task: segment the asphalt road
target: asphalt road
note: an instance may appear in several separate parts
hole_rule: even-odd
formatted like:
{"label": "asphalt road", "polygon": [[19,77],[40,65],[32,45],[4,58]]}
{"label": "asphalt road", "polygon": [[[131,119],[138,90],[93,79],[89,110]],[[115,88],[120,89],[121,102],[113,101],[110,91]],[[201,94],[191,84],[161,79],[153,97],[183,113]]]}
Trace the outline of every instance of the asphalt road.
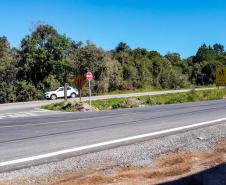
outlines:
{"label": "asphalt road", "polygon": [[154,137],[158,137],[175,132],[180,132],[183,130],[193,129],[212,124],[217,124],[226,121],[226,100],[219,100],[203,102],[154,106],[135,109],[127,109],[110,111],[86,113],[64,113],[50,112],[37,116],[8,118],[4,116],[0,121],[0,171],[7,171],[31,165],[35,165],[47,162],[60,160],[69,157],[86,153],[92,151],[96,151],[134,142],[141,141]]}

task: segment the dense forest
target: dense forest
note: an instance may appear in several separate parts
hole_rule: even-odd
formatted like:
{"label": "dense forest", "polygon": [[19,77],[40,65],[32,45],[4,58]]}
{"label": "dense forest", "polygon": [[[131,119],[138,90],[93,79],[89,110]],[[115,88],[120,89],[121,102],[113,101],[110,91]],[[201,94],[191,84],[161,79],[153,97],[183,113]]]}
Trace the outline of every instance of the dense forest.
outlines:
{"label": "dense forest", "polygon": [[[215,44],[211,47],[204,44],[200,47],[195,55],[183,60],[178,53],[169,53],[163,56],[156,51],[151,51],[141,48],[132,49],[125,43],[121,42],[112,51],[105,51],[89,41],[85,43],[81,42],[76,42],[64,35],[58,33],[56,29],[49,25],[39,25],[34,28],[30,35],[27,35],[22,39],[19,48],[11,48],[6,36],[0,37],[0,103],[43,99],[43,92],[50,90],[54,90],[65,83],[72,85],[75,75],[79,73],[83,75],[88,71],[94,72],[94,81],[92,81],[92,89],[95,94],[101,94],[117,90],[128,90],[140,88],[152,87],[160,89],[170,88],[184,88],[193,85],[206,85],[213,84],[215,79],[215,69],[217,65],[226,65],[226,54],[224,50],[224,46],[220,44]],[[83,93],[85,95],[88,87],[85,87]]]}

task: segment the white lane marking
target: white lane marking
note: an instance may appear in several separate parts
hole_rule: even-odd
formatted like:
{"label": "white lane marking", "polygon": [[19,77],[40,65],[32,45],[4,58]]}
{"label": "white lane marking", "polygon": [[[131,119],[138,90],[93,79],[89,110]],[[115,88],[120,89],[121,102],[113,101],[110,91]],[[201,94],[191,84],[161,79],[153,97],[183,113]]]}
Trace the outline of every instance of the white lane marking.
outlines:
{"label": "white lane marking", "polygon": [[134,136],[124,138],[113,140],[108,141],[94,144],[84,146],[72,148],[64,150],[61,150],[54,152],[38,155],[24,158],[18,159],[2,162],[0,163],[0,167],[4,167],[6,166],[18,164],[28,162],[42,159],[46,158],[53,157],[57,156],[74,152],[83,151],[83,150],[92,149],[99,147],[107,146],[110,145],[124,142],[131,141],[139,139],[143,139],[149,137],[157,136],[163,134],[180,131],[197,127],[204,126],[210,124],[219,122],[224,121],[226,121],[226,118],[220,118],[222,119],[218,119],[210,121],[203,122],[185,126],[169,129],[163,130],[145,134]]}
{"label": "white lane marking", "polygon": [[29,112],[24,112],[12,113],[0,114],[0,119],[12,118],[27,117],[37,116],[38,115],[34,113],[36,112],[31,111]]}
{"label": "white lane marking", "polygon": [[49,110],[35,110],[30,112],[37,113],[41,113],[48,112],[52,112]]}
{"label": "white lane marking", "polygon": [[24,117],[30,116],[24,113],[15,113],[13,114],[8,114],[7,117],[11,118]]}
{"label": "white lane marking", "polygon": [[[50,112],[54,114],[55,113],[59,113],[57,112],[51,111],[49,110],[35,109],[31,111],[24,112],[10,113],[0,114],[0,119],[13,118],[26,117],[30,117],[42,115],[46,113]],[[61,111],[60,113],[62,113]]]}
{"label": "white lane marking", "polygon": [[2,119],[6,117],[5,115],[0,115],[0,119]]}
{"label": "white lane marking", "polygon": [[45,113],[50,112],[49,110],[35,109],[30,111],[24,112],[10,113],[0,114],[0,119],[13,118],[27,117],[31,117],[41,115],[43,114],[41,113]]}

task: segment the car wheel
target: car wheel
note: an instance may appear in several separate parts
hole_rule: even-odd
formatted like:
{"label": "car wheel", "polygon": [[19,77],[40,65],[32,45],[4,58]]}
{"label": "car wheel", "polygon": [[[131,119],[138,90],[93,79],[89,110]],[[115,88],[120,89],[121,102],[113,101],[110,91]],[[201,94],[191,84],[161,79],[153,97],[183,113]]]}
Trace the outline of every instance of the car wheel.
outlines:
{"label": "car wheel", "polygon": [[74,94],[73,92],[71,95],[71,98],[75,98],[76,96],[75,92]]}
{"label": "car wheel", "polygon": [[51,95],[50,99],[52,100],[56,100],[57,98],[58,97],[54,94],[52,95]]}

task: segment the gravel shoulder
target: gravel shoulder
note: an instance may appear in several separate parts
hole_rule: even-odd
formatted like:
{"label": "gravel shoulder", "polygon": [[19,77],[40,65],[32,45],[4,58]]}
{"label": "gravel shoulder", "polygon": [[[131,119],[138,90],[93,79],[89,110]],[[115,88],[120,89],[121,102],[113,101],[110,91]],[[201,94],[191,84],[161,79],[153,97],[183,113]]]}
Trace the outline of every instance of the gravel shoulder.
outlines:
{"label": "gravel shoulder", "polygon": [[[190,175],[196,172],[221,164],[225,164],[226,146],[226,123],[216,125],[189,131],[182,133],[159,138],[126,146],[119,147],[108,150],[97,152],[75,157],[61,161],[23,169],[7,173],[0,174],[0,185],[31,185],[46,185],[50,184],[61,185],[77,184],[81,185],[90,184],[154,184],[168,180],[172,180],[183,176]],[[215,177],[226,183],[226,179]],[[224,169],[222,173],[226,177]],[[170,171],[179,172],[177,173],[171,173]]]}

